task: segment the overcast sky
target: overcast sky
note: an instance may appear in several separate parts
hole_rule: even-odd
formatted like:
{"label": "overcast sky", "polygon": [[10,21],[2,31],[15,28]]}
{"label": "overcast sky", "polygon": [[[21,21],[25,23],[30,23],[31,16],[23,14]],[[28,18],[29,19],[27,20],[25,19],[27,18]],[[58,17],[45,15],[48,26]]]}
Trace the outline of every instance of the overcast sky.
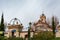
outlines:
{"label": "overcast sky", "polygon": [[37,21],[42,13],[43,10],[44,12],[44,13],[48,19],[50,17],[53,15],[57,16],[60,20],[60,0],[0,0],[0,18],[3,11],[4,15],[5,22],[9,23],[11,19],[15,18],[15,17],[19,19],[20,19],[21,23],[25,26],[23,27],[27,27],[28,23],[31,21],[32,22]]}

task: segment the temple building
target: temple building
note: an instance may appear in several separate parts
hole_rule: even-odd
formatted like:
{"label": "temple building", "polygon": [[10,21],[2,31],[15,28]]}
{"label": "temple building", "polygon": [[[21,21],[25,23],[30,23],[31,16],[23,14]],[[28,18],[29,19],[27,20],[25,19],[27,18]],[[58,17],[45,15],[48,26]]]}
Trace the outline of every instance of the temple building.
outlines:
{"label": "temple building", "polygon": [[6,33],[7,37],[14,37],[12,36],[16,37],[14,36],[19,37],[20,35],[20,31],[22,31],[23,25],[21,24],[19,19],[15,18],[13,19],[12,19],[8,25],[8,31],[7,35]]}
{"label": "temple building", "polygon": [[46,22],[46,16],[43,14],[41,15],[39,20],[33,24],[34,28],[35,28],[34,31],[52,31],[52,29],[50,25]]}
{"label": "temple building", "polygon": [[[16,18],[12,19],[8,25],[7,24],[8,30],[9,31],[5,32],[5,36],[9,38],[10,37],[22,37],[23,38],[28,37],[28,31],[22,31],[23,27],[23,26],[19,19]],[[31,31],[30,35],[31,33],[31,38],[33,35],[33,31]]]}
{"label": "temple building", "polygon": [[[22,23],[21,23],[19,19],[15,18],[11,20],[7,27],[8,27],[8,31],[6,33],[5,31],[5,36],[10,37],[22,37],[23,38],[28,37],[28,31],[22,31],[23,27],[24,27]],[[46,31],[52,31],[52,27],[47,23],[46,17],[44,13],[42,13],[42,14],[37,22],[34,22],[31,26],[30,32],[30,36],[33,37],[34,32],[37,33],[35,32]],[[59,33],[60,34],[60,26],[58,25],[59,26],[55,29],[59,30],[58,33],[56,30],[56,37],[60,37]]]}

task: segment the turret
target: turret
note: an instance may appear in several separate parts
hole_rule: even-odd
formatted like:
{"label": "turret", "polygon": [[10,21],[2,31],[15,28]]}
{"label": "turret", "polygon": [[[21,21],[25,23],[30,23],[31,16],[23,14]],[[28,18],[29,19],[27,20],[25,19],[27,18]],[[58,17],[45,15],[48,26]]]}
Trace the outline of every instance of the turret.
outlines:
{"label": "turret", "polygon": [[43,13],[40,17],[40,20],[45,23],[46,21],[46,17]]}

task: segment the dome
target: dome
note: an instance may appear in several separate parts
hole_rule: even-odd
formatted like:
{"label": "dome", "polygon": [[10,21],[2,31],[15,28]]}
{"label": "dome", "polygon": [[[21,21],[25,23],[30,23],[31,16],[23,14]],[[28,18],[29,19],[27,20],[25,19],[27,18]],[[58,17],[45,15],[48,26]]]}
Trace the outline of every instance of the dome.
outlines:
{"label": "dome", "polygon": [[14,25],[21,24],[20,20],[16,18],[14,18],[10,21],[10,25]]}

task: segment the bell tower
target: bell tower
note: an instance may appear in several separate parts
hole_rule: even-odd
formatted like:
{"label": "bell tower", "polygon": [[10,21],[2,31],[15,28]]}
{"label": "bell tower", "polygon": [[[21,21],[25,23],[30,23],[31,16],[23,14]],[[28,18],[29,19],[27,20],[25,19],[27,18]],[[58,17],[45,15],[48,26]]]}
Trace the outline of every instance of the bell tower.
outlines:
{"label": "bell tower", "polygon": [[46,21],[46,15],[45,17],[44,12],[42,12],[42,15],[40,17],[41,22],[45,23]]}

